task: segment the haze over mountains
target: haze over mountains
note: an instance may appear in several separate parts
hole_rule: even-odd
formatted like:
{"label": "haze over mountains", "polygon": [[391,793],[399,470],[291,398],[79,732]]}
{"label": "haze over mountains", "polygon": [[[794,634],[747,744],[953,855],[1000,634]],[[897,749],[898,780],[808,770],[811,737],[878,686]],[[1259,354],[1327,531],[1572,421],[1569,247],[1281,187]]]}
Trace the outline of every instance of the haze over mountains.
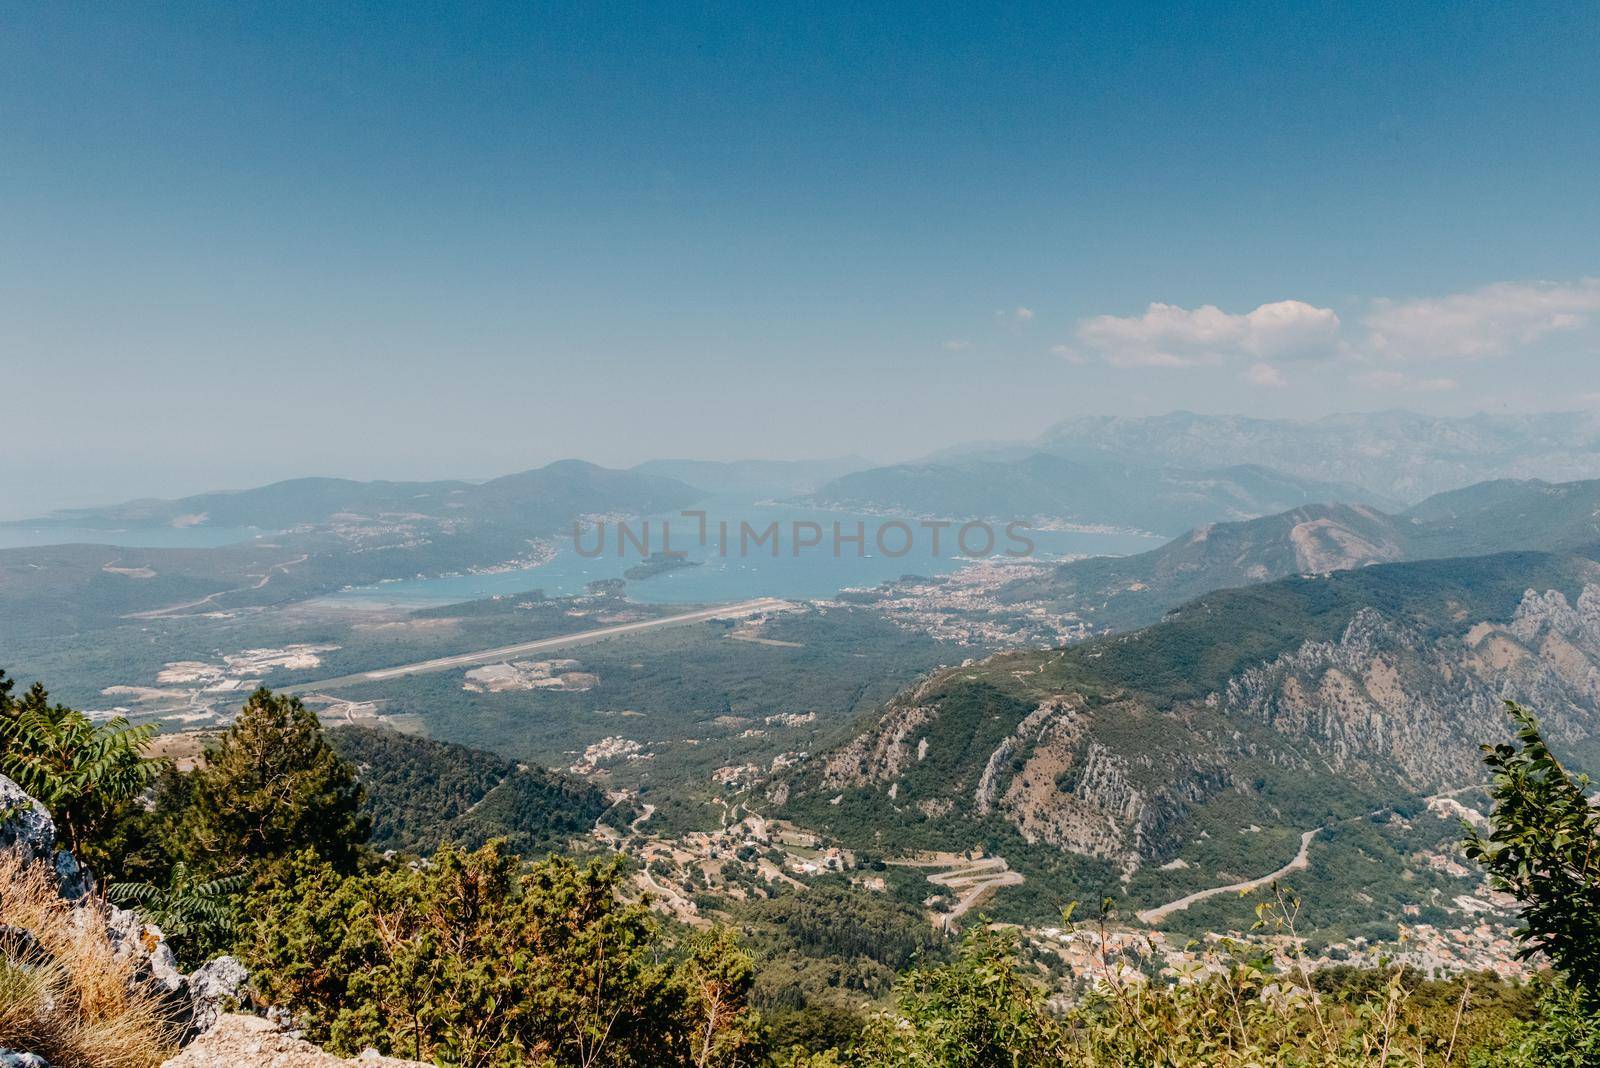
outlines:
{"label": "haze over mountains", "polygon": [[484,482],[360,482],[337,479],[301,479],[238,492],[205,494],[171,501],[143,501],[63,513],[30,523],[57,524],[68,530],[205,525],[259,529],[271,534],[216,548],[140,548],[103,544],[72,544],[0,550],[0,594],[14,610],[0,621],[0,639],[13,627],[44,634],[109,626],[144,612],[193,611],[291,603],[354,584],[528,563],[581,516],[596,513],[646,514],[685,507],[705,496],[702,491],[659,476],[607,469],[580,461],[566,461]]}
{"label": "haze over mountains", "polygon": [[0,340],[7,400],[0,439],[0,1068],[1399,1068],[1600,1068],[1600,62],[1600,4],[1099,5],[69,4],[19,0],[0,14]]}
{"label": "haze over mountains", "polygon": [[[1047,651],[1005,654],[932,674],[770,790],[785,812],[863,849],[891,841],[938,849],[979,838],[1046,881],[1101,879],[1137,900],[1160,901],[1271,869],[1291,856],[1296,837],[1322,835],[1307,896],[1324,915],[1400,909],[1403,902],[1449,900],[1448,881],[1416,865],[1431,850],[1448,848],[1451,820],[1427,816],[1421,795],[1456,796],[1478,780],[1478,745],[1502,731],[1503,699],[1538,707],[1551,739],[1582,768],[1600,757],[1600,482],[1499,478],[1450,489],[1395,511],[1346,500],[1307,504],[1248,520],[1204,524],[1158,549],[1132,556],[1078,559],[1000,587],[996,598],[1021,610],[1072,617],[1105,636]],[[1475,438],[1469,420],[1448,449],[1425,450],[1403,432],[1388,461],[1413,474],[1389,480],[1389,489],[1549,457],[1550,439],[1516,439],[1515,428],[1497,422]],[[1153,463],[1181,454],[1179,447],[1137,443],[1150,426],[1114,420],[1081,423],[1055,440],[1096,433]],[[966,471],[1002,472],[1041,467],[1045,452],[1007,459],[991,451],[987,460],[955,459],[918,471],[927,488]],[[1581,469],[1593,459],[1573,421],[1557,466]],[[1245,441],[1287,441],[1285,425],[1242,420]],[[1292,468],[1373,475],[1363,464],[1300,463],[1285,445]],[[1127,458],[1084,448],[1071,463],[1110,465]],[[1171,417],[1212,440],[1228,423]],[[1341,434],[1352,418],[1317,433]],[[869,470],[839,483],[879,478]]]}
{"label": "haze over mountains", "polygon": [[[1055,915],[1052,886],[1114,889],[1142,907],[1279,868],[1314,831],[1319,894],[1365,857],[1385,857],[1360,890],[1319,904],[1371,923],[1426,897],[1434,922],[1455,922],[1441,904],[1469,890],[1424,859],[1457,831],[1452,818],[1421,816],[1423,794],[1454,795],[1477,782],[1476,747],[1501,731],[1499,699],[1513,696],[1538,706],[1562,751],[1588,766],[1600,753],[1600,483],[1491,477],[1407,503],[1405,487],[1529,466],[1581,470],[1598,458],[1578,419],[1548,433],[1514,420],[1433,420],[1385,414],[1303,424],[1176,415],[1154,420],[1073,421],[1035,442],[876,468],[859,461],[654,461],[623,472],[572,460],[488,481],[374,482],[305,478],[255,489],[63,512],[43,522],[65,532],[205,526],[261,532],[228,547],[179,549],[79,544],[0,550],[0,638],[18,662],[93,681],[87,696],[179,725],[219,714],[213,686],[296,685],[399,665],[494,652],[665,612],[627,580],[600,579],[548,598],[537,593],[578,516],[644,516],[731,502],[757,514],[802,514],[805,507],[1185,532],[1151,552],[1050,562],[990,560],[960,571],[792,597],[771,619],[707,622],[561,649],[569,663],[506,661],[511,687],[472,686],[454,670],[373,680],[320,698],[353,722],[389,721],[501,754],[500,760],[359,735],[373,768],[393,756],[395,840],[417,826],[470,841],[508,829],[545,845],[594,824],[598,799],[621,787],[667,812],[655,834],[697,831],[707,791],[863,851],[990,849],[1027,880],[995,903],[1026,923]],[[396,583],[471,574],[508,578],[502,591],[429,607],[381,599]],[[431,788],[415,770],[436,761],[461,768],[450,819],[423,820]],[[1383,459],[1323,456],[1356,427]],[[770,595],[752,561],[728,561],[748,597]],[[586,779],[587,787],[507,769],[527,760]],[[376,609],[329,598],[355,583],[378,592]],[[1370,814],[1404,812],[1404,828],[1373,829]],[[312,668],[247,667],[310,660]]]}
{"label": "haze over mountains", "polygon": [[809,493],[832,479],[873,466],[869,460],[853,456],[810,461],[754,460],[720,462],[697,460],[653,460],[637,465],[635,471],[674,479],[714,494],[734,494],[784,497]]}
{"label": "haze over mountains", "polygon": [[1141,466],[1103,457],[1080,460],[1040,453],[1015,460],[972,460],[879,468],[847,475],[823,486],[814,497],[824,506],[946,517],[972,517],[1107,526],[1170,534],[1194,524],[1258,516],[1318,501],[1343,500],[1380,504],[1387,499],[1354,485],[1329,483],[1286,474],[1257,464],[1211,469]]}
{"label": "haze over mountains", "polygon": [[1135,528],[1173,536],[1201,524],[1253,518],[1318,503],[1365,504],[1393,513],[1434,494],[1500,478],[1559,481],[1600,477],[1600,415],[1578,413],[1446,418],[1394,411],[1333,416],[1310,422],[1175,413],[1149,418],[1086,416],[1062,421],[1031,441],[961,446],[913,463],[874,467],[858,456],[816,461],[742,461],[650,460],[624,473],[573,460],[487,481],[367,482],[325,478],[293,480],[255,489],[58,512],[27,524],[106,528],[130,525],[209,525],[280,529],[348,513],[462,517],[543,524],[551,515],[609,511],[615,504],[664,511],[702,495],[803,498],[824,506],[925,515],[1018,519]]}
{"label": "haze over mountains", "polygon": [[1155,623],[1172,608],[1209,591],[1254,584],[1295,575],[1322,573],[1396,561],[1477,555],[1518,550],[1569,551],[1600,545],[1600,481],[1553,484],[1536,480],[1499,480],[1437,495],[1404,512],[1389,514],[1367,506],[1338,503],[1311,505],[1252,520],[1203,526],[1151,552],[1125,557],[1099,557],[1067,562],[1047,575],[1019,580],[1001,593],[1012,602],[1042,602],[1059,611],[1075,613],[1098,629],[1120,630]]}
{"label": "haze over mountains", "polygon": [[1365,504],[1396,512],[1426,496],[1492,479],[1542,477],[1553,481],[1600,477],[1600,417],[1582,413],[1450,419],[1397,411],[1333,416],[1310,422],[1175,413],[1151,418],[1084,416],[1061,422],[1030,442],[961,446],[920,462],[853,472],[820,488],[815,498],[829,504],[923,514],[1024,518],[1052,516],[1073,522],[1127,525],[1170,535],[1201,524],[1251,518],[1316,503]]}
{"label": "haze over mountains", "polygon": [[[1594,485],[1500,481],[1444,492],[1408,509],[1394,498],[1416,487],[1537,468],[1600,474],[1594,419],[1584,416],[1436,418],[1392,412],[1332,417],[1311,423],[1175,414],[1150,419],[1082,418],[1061,423],[1028,445],[976,447],[922,463],[866,468],[858,457],[811,461],[652,461],[623,472],[573,460],[486,481],[372,482],[309,477],[252,489],[61,512],[26,525],[63,530],[63,540],[110,541],[80,531],[200,527],[240,530],[242,544],[224,549],[41,548],[0,550],[0,592],[37,609],[34,626],[69,628],[192,602],[232,605],[279,603],[347,586],[476,569],[523,565],[582,515],[674,512],[712,497],[750,501],[773,499],[867,512],[1016,519],[1042,526],[1133,529],[1183,536],[1156,551],[1128,558],[1101,557],[1074,562],[1003,591],[1002,601],[1077,615],[1093,629],[1124,629],[1153,622],[1174,606],[1210,590],[1371,563],[1519,549],[1572,549],[1596,542]],[[274,535],[244,542],[251,528]]]}
{"label": "haze over mountains", "polygon": [[1159,417],[1079,416],[1052,426],[1032,444],[1036,449],[1066,456],[1115,456],[1130,462],[1192,464],[1198,456],[1210,465],[1263,464],[1302,477],[1353,483],[1398,501],[1413,502],[1436,493],[1495,478],[1539,478],[1558,481],[1600,477],[1600,412],[1561,412],[1525,415],[1477,415],[1453,418],[1398,411],[1338,414],[1307,422],[1176,412]]}

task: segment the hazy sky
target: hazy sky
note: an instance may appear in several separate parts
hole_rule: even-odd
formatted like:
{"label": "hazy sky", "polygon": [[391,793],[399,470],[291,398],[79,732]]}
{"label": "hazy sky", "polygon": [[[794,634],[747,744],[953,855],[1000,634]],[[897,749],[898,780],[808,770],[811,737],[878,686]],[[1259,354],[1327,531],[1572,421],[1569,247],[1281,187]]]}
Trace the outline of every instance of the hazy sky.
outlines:
{"label": "hazy sky", "polygon": [[1600,6],[1593,3],[1329,3],[951,5],[255,4],[5,4],[0,11],[0,516],[143,494],[174,494],[310,473],[392,477],[492,475],[574,455],[618,465],[656,456],[911,456],[965,439],[1030,436],[1066,414],[1191,409],[1299,416],[1400,405],[1439,413],[1600,405]]}

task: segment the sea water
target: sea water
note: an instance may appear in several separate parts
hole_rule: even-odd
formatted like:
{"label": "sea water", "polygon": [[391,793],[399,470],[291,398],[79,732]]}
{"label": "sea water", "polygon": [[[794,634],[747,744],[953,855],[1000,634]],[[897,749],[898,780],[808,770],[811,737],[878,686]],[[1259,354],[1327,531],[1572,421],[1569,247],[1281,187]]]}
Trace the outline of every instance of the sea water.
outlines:
{"label": "sea water", "polygon": [[[830,598],[845,589],[871,587],[909,575],[940,577],[974,561],[957,547],[957,523],[943,530],[936,554],[930,533],[918,520],[772,505],[722,503],[707,507],[706,543],[700,544],[698,520],[675,515],[651,517],[649,552],[661,551],[661,519],[671,524],[670,548],[698,566],[681,567],[626,581],[626,596],[647,603],[721,603],[766,596],[796,599]],[[331,598],[345,603],[390,606],[437,605],[538,591],[550,597],[581,596],[594,581],[623,580],[625,571],[642,563],[639,549],[631,541],[619,555],[616,524],[607,524],[602,554],[593,556],[597,542],[596,524],[582,526],[576,546],[570,533],[555,539],[555,556],[536,566],[483,573],[407,579],[341,591]],[[1017,529],[1034,544],[1031,558],[1046,562],[1087,555],[1125,555],[1155,548],[1166,539],[1138,533]],[[879,550],[879,527],[896,522],[912,529],[910,551],[896,557]],[[772,545],[740,544],[740,522],[759,532],[775,521],[780,527],[775,553]],[[815,523],[822,531],[820,545],[798,548],[791,537],[796,523]],[[1019,546],[999,521],[994,524],[994,559]],[[883,531],[883,546],[895,554],[908,541],[903,529],[896,527]],[[842,540],[836,552],[833,531],[837,522],[845,539],[863,532],[864,544]],[[646,528],[634,519],[627,525],[637,539]],[[968,544],[980,548],[985,536],[974,530]],[[726,542],[718,537],[722,522],[729,524]]]}

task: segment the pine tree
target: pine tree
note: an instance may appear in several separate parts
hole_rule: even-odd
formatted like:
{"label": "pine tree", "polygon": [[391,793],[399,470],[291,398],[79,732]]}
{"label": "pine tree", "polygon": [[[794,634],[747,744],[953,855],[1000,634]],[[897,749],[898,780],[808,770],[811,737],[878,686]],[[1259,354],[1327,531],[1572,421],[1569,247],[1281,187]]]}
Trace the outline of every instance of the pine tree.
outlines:
{"label": "pine tree", "polygon": [[178,832],[177,854],[207,876],[225,876],[258,869],[262,864],[307,849],[344,871],[352,868],[371,827],[361,812],[363,793],[353,766],[339,757],[327,740],[318,719],[298,698],[276,695],[264,688],[253,693],[218,746],[207,754],[206,765],[194,774],[192,799]]}

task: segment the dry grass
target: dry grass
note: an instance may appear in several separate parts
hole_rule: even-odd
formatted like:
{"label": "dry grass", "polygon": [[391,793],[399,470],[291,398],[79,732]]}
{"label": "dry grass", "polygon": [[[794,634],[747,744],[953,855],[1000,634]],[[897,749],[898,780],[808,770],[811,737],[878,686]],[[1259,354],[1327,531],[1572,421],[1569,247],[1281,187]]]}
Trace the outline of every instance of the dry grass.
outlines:
{"label": "dry grass", "polygon": [[[88,907],[75,912],[56,893],[54,874],[46,865],[25,861],[14,852],[0,851],[0,988],[0,1047],[38,1053],[55,1068],[149,1068],[173,1053],[177,1034],[155,991],[130,986],[134,968],[116,957],[107,932],[104,907]],[[17,933],[26,930],[37,944]]]}

